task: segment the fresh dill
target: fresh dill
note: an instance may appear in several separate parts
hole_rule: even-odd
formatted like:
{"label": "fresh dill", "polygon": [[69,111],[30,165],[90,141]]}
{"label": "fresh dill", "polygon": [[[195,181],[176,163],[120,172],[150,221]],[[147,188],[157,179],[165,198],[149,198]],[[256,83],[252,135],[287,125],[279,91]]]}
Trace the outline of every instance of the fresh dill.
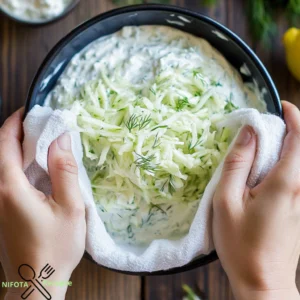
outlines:
{"label": "fresh dill", "polygon": [[125,121],[125,125],[128,129],[130,133],[133,129],[138,128],[139,130],[143,129],[150,124],[151,120],[152,122],[151,116],[150,114],[145,116],[139,116],[135,114],[133,114],[133,116],[132,114],[126,123]]}
{"label": "fresh dill", "polygon": [[218,87],[222,87],[223,85],[219,82],[221,81],[212,81],[211,85],[212,84],[214,86]]}
{"label": "fresh dill", "polygon": [[195,69],[191,72],[193,73],[193,77],[195,77],[199,76],[200,72],[200,71]]}
{"label": "fresh dill", "polygon": [[189,142],[188,149],[189,151],[193,150],[196,146],[200,145],[201,141],[202,141],[200,137],[193,146],[191,141],[190,144]]}
{"label": "fresh dill", "polygon": [[157,169],[157,165],[153,164],[152,160],[153,161],[155,157],[155,155],[153,154],[147,157],[148,156],[144,156],[137,153],[135,153],[138,157],[134,162],[135,165],[139,168],[143,170],[153,172]]}
{"label": "fresh dill", "polygon": [[224,108],[224,109],[226,113],[230,113],[235,110],[239,108],[234,104],[232,100],[233,100],[232,94],[230,94],[230,97],[228,101],[227,99],[227,103]]}
{"label": "fresh dill", "polygon": [[178,100],[176,104],[176,111],[180,111],[189,104],[188,98],[186,97],[182,98],[178,99]]}
{"label": "fresh dill", "polygon": [[[151,203],[151,208],[156,208],[159,212],[160,210],[163,214],[167,214],[166,211],[163,210],[159,205]],[[150,210],[151,212],[151,209]]]}
{"label": "fresh dill", "polygon": [[139,130],[140,130],[146,127],[150,123],[152,119],[151,120],[151,116],[150,114],[146,116],[140,116],[139,125],[138,123]]}
{"label": "fresh dill", "polygon": [[130,225],[129,224],[127,228],[128,238],[130,238],[130,239],[134,237],[134,234],[132,230],[132,226]]}
{"label": "fresh dill", "polygon": [[172,196],[175,191],[176,193],[176,189],[175,187],[173,175],[169,175],[169,177],[164,183],[161,189],[161,191],[164,191],[166,186],[168,187],[168,191]]}
{"label": "fresh dill", "polygon": [[157,134],[156,134],[154,142],[152,148],[154,149],[160,145],[162,143],[158,143],[159,138],[158,137],[158,131]]}
{"label": "fresh dill", "polygon": [[194,93],[194,97],[197,97],[202,96],[203,93],[200,91],[198,91]]}
{"label": "fresh dill", "polygon": [[151,131],[155,131],[156,129],[163,128],[168,128],[168,126],[166,125],[160,125],[158,126],[157,126],[152,129],[151,130]]}
{"label": "fresh dill", "polygon": [[155,95],[156,95],[156,92],[154,88],[152,87],[149,89],[152,94]]}
{"label": "fresh dill", "polygon": [[130,133],[133,129],[138,127],[139,123],[138,120],[139,122],[139,116],[138,116],[134,114],[132,115],[131,115],[127,122],[126,121],[125,125],[128,129]]}

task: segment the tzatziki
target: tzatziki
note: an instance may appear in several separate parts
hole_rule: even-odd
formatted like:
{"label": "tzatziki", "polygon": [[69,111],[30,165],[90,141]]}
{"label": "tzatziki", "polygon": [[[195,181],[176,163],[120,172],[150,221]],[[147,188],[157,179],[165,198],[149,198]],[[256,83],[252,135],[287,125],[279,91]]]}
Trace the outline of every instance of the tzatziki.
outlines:
{"label": "tzatziki", "polygon": [[36,22],[49,20],[63,13],[67,6],[71,4],[72,0],[0,0],[0,8],[9,14],[19,19],[27,21]]}
{"label": "tzatziki", "polygon": [[160,26],[142,26],[138,27],[126,27],[111,35],[96,40],[74,56],[45,101],[54,108],[70,109],[77,117],[77,124],[75,129],[80,131],[84,153],[84,163],[90,179],[98,212],[108,231],[116,242],[139,245],[146,245],[155,239],[178,239],[188,232],[204,191],[216,168],[224,156],[233,137],[229,128],[218,128],[218,122],[227,117],[230,112],[240,107],[254,107],[262,111],[266,110],[262,95],[255,84],[243,83],[240,74],[228,63],[224,57],[205,40],[170,27]]}

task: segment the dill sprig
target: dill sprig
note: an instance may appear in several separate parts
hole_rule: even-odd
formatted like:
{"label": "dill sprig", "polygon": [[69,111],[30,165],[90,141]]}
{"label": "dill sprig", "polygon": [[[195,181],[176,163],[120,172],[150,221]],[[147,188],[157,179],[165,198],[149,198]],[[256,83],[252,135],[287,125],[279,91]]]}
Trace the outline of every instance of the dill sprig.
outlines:
{"label": "dill sprig", "polygon": [[165,187],[168,186],[168,190],[171,195],[173,195],[174,192],[176,192],[175,184],[174,183],[174,179],[173,175],[169,175],[169,177],[164,183],[161,189],[161,191],[164,191]]}
{"label": "dill sprig", "polygon": [[296,26],[300,24],[300,0],[289,0],[287,6],[287,16],[289,20],[291,25]]}
{"label": "dill sprig", "polygon": [[133,114],[133,116],[132,114],[126,123],[125,121],[125,125],[128,129],[130,133],[134,128],[138,128],[139,130],[143,129],[150,124],[151,120],[152,122],[151,116],[150,114],[145,116]]}
{"label": "dill sprig", "polygon": [[215,5],[218,1],[219,0],[203,0],[204,5],[209,6]]}
{"label": "dill sprig", "polygon": [[139,168],[143,170],[153,172],[157,169],[157,165],[152,163],[155,157],[155,155],[153,154],[147,157],[148,156],[144,156],[137,153],[135,153],[138,157],[134,162],[135,165]]}
{"label": "dill sprig", "polygon": [[152,129],[150,130],[153,131],[160,128],[168,128],[168,126],[166,125],[158,125],[160,126],[156,126]]}
{"label": "dill sprig", "polygon": [[128,129],[130,133],[133,129],[138,127],[139,123],[138,122],[139,118],[140,117],[134,114],[132,115],[131,115],[127,122],[126,121],[125,125]]}
{"label": "dill sprig", "polygon": [[159,138],[158,135],[160,133],[156,132],[158,133],[156,134],[154,142],[152,148],[154,149],[160,145],[162,143],[158,143]]}
{"label": "dill sprig", "polygon": [[248,0],[248,16],[250,29],[253,36],[255,40],[262,40],[265,44],[270,45],[271,39],[276,32],[276,25],[273,19],[271,8],[269,1],[263,0]]}
{"label": "dill sprig", "polygon": [[153,209],[151,208],[156,208],[156,209],[164,214],[167,214],[166,211],[163,210],[159,205],[151,203],[151,205],[150,203],[151,207],[150,211]]}
{"label": "dill sprig", "polygon": [[189,104],[188,98],[186,97],[182,98],[181,98],[177,101],[176,106],[176,111],[180,111]]}
{"label": "dill sprig", "polygon": [[150,90],[150,92],[154,95],[156,95],[156,92],[154,88],[152,87],[148,89]]}
{"label": "dill sprig", "polygon": [[189,142],[188,149],[189,151],[193,150],[196,146],[200,145],[201,141],[202,141],[201,136],[196,142],[193,146],[191,141],[190,144]]}
{"label": "dill sprig", "polygon": [[152,119],[151,120],[151,116],[150,114],[146,116],[140,116],[139,125],[138,123],[139,130],[140,130],[146,127],[150,123]]}

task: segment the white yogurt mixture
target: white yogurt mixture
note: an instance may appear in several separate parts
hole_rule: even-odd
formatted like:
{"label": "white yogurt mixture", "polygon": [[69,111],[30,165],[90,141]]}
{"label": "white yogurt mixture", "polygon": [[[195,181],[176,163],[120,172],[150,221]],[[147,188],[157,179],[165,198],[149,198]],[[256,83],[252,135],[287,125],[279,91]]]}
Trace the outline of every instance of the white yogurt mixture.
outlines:
{"label": "white yogurt mixture", "polygon": [[164,238],[175,239],[187,234],[204,190],[216,167],[223,157],[232,138],[226,129],[219,130],[216,126],[217,121],[238,107],[253,107],[265,112],[266,107],[261,94],[256,85],[243,83],[240,74],[228,63],[224,57],[205,40],[170,27],[160,26],[142,26],[140,27],[126,27],[118,32],[95,41],[75,55],[59,79],[56,86],[46,99],[46,104],[56,108],[70,108],[78,117],[78,127],[82,134],[82,139],[85,155],[84,163],[89,174],[99,215],[104,222],[108,231],[115,240],[121,243],[145,245],[155,239]]}
{"label": "white yogurt mixture", "polygon": [[49,20],[59,15],[64,11],[67,6],[71,4],[72,0],[0,0],[0,7],[9,14],[17,18],[28,21],[36,22],[42,21]]}

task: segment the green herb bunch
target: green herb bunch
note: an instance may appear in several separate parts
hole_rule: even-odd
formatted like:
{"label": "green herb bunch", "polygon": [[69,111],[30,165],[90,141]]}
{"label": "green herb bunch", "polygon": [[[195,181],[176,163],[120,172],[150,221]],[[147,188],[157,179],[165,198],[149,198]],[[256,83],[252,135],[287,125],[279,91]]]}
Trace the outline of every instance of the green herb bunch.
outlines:
{"label": "green herb bunch", "polygon": [[[250,31],[253,37],[257,41],[262,41],[266,44],[269,44],[272,38],[276,34],[277,30],[275,19],[275,14],[278,8],[283,10],[285,14],[290,26],[300,26],[300,0],[247,0],[248,4],[247,3],[248,20]],[[171,3],[171,0],[113,0],[114,3],[118,5],[126,5],[146,3]],[[211,6],[217,4],[219,0],[197,0],[206,6]]]}
{"label": "green herb bunch", "polygon": [[299,25],[300,19],[300,0],[248,0],[248,17],[250,29],[253,38],[257,41],[261,40],[266,43],[269,43],[271,39],[275,35],[277,31],[277,27],[275,21],[275,13],[278,9],[282,9],[285,13],[290,26],[295,26]]}

